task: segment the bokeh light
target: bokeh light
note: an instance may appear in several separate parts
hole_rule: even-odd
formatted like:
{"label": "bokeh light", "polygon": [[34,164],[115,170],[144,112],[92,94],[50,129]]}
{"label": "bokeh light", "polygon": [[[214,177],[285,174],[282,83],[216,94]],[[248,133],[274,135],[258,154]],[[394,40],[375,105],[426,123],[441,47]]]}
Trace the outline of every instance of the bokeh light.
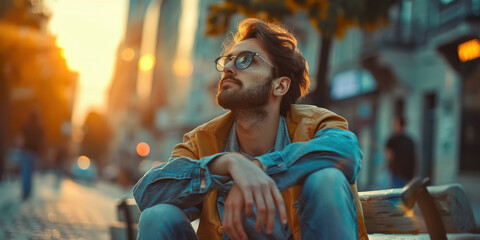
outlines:
{"label": "bokeh light", "polygon": [[84,156],[80,156],[77,160],[78,167],[81,169],[85,170],[89,168],[91,163],[90,164],[90,159],[88,157]]}
{"label": "bokeh light", "polygon": [[141,57],[138,63],[138,65],[141,71],[148,71],[152,69],[155,63],[155,58],[154,56],[150,54],[146,54]]}
{"label": "bokeh light", "polygon": [[476,39],[472,39],[472,40],[467,41],[458,45],[457,52],[458,52],[458,56],[461,62],[466,62],[480,57],[480,40]]}
{"label": "bokeh light", "polygon": [[133,60],[135,56],[135,51],[131,48],[126,48],[122,51],[121,55],[122,59],[127,62]]}
{"label": "bokeh light", "polygon": [[141,143],[138,143],[136,148],[137,154],[143,157],[147,156],[149,154],[150,150],[150,148],[148,144],[144,142],[139,142]]}
{"label": "bokeh light", "polygon": [[187,59],[181,58],[178,59],[177,58],[173,64],[173,73],[179,77],[186,77],[190,76],[193,70],[192,62]]}

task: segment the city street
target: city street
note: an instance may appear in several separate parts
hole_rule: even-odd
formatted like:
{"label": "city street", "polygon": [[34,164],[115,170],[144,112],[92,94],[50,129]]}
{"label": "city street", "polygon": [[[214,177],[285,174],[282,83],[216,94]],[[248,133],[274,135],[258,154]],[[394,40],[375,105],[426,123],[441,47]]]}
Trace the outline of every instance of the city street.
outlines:
{"label": "city street", "polygon": [[109,225],[116,220],[116,201],[125,196],[131,197],[131,189],[122,189],[114,185],[102,182],[91,184],[82,184],[65,178],[59,181],[54,174],[36,175],[33,196],[25,201],[21,201],[20,180],[15,180],[0,182],[0,239],[99,239],[109,239]]}

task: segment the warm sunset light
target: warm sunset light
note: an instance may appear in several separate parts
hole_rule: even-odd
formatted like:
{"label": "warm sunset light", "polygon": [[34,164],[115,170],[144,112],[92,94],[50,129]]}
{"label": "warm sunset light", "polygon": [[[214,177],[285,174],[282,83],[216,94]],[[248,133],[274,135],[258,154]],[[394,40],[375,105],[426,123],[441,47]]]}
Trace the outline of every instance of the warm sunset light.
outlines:
{"label": "warm sunset light", "polygon": [[77,160],[78,167],[81,169],[85,170],[89,168],[90,166],[90,159],[88,157],[84,156],[80,156]]}
{"label": "warm sunset light", "polygon": [[139,59],[138,65],[141,71],[148,71],[152,69],[155,63],[155,58],[154,56],[150,54],[147,54],[143,56]]}
{"label": "warm sunset light", "polygon": [[128,62],[129,61],[133,60],[135,56],[135,53],[133,49],[131,48],[126,48],[122,51],[121,56],[123,60]]}
{"label": "warm sunset light", "polygon": [[142,156],[143,157],[147,156],[149,154],[150,150],[150,148],[148,144],[144,142],[139,142],[141,143],[137,144],[136,150],[138,155]]}
{"label": "warm sunset light", "polygon": [[476,39],[473,39],[466,42],[459,44],[457,49],[458,55],[459,58],[461,62],[466,62],[480,57],[480,40]]}
{"label": "warm sunset light", "polygon": [[102,111],[106,108],[106,93],[112,77],[118,46],[125,30],[125,23],[128,5],[128,1],[124,0],[78,1],[67,0],[63,1],[53,0],[45,0],[45,4],[51,12],[51,19],[49,23],[49,28],[56,37],[57,45],[63,49],[63,54],[70,69],[78,72],[78,84],[76,88],[76,92],[73,113],[73,125],[78,126],[83,123],[88,111],[93,107],[97,110]]}
{"label": "warm sunset light", "polygon": [[190,76],[193,70],[193,67],[191,61],[188,61],[190,60],[179,58],[181,59],[176,59],[172,66],[174,74],[178,76],[179,77],[186,77]]}

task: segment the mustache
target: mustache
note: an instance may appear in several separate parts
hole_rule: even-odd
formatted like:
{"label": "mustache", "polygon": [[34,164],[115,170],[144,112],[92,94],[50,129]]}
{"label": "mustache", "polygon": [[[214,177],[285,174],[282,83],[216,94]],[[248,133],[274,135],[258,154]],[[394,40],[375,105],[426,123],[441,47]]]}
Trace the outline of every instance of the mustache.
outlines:
{"label": "mustache", "polygon": [[240,85],[241,86],[244,84],[238,79],[232,76],[225,76],[221,79],[220,84],[220,85],[226,80],[231,80]]}

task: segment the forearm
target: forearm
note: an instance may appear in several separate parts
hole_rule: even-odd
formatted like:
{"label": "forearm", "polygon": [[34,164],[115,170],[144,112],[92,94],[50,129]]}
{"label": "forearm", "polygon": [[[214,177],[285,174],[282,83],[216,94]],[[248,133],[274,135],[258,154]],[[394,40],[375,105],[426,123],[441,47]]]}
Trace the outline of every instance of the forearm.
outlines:
{"label": "forearm", "polygon": [[[307,176],[313,171],[328,167],[335,167],[341,170],[345,175],[350,183],[354,182],[359,171],[362,154],[358,146],[358,142],[354,134],[348,131],[337,129],[325,129],[320,131],[316,134],[315,138],[308,142],[292,143],[280,151],[264,155],[257,158],[262,164],[267,174],[271,176],[275,179],[274,176],[279,176],[289,172],[289,185],[294,184],[297,180]],[[295,172],[291,169],[295,169]]]}
{"label": "forearm", "polygon": [[211,174],[216,175],[230,176],[230,173],[232,166],[233,163],[241,161],[249,161],[261,168],[262,166],[260,162],[258,160],[254,159],[253,160],[240,153],[236,152],[232,152],[230,153],[224,154],[212,160],[208,165]]}
{"label": "forearm", "polygon": [[176,158],[172,159],[168,162],[155,167],[150,170],[138,181],[133,190],[134,197],[141,211],[147,208],[160,203],[166,203],[171,204],[183,209],[194,206],[201,202],[206,194],[213,189],[215,189],[222,185],[224,181],[230,179],[225,176],[221,176],[213,175],[207,166],[209,162],[225,153],[218,154],[203,158],[197,161],[187,158]]}

